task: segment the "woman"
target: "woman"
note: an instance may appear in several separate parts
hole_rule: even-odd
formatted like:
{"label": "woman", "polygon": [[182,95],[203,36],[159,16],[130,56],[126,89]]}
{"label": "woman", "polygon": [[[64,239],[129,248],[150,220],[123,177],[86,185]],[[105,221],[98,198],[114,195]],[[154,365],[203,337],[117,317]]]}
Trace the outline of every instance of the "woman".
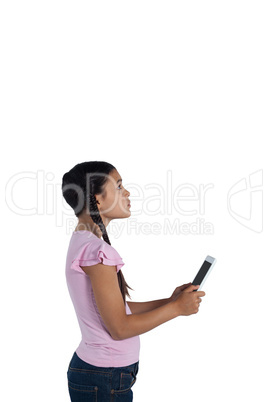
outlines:
{"label": "woman", "polygon": [[130,297],[127,284],[121,270],[124,263],[120,255],[111,245],[106,229],[112,219],[128,218],[131,214],[130,209],[129,192],[123,187],[122,178],[114,166],[106,162],[93,161],[78,164],[63,176],[62,187],[64,199],[73,209],[78,222],[70,240],[66,262],[66,278],[69,291],[81,330],[82,339],[71,359],[67,373],[69,394],[72,402],[91,401],[115,401],[128,402],[133,400],[132,386],[135,382],[139,367],[140,335],[180,315],[189,315],[197,313],[204,291],[192,292],[198,288],[190,283],[177,287],[170,298],[142,303],[126,302],[126,295]]}

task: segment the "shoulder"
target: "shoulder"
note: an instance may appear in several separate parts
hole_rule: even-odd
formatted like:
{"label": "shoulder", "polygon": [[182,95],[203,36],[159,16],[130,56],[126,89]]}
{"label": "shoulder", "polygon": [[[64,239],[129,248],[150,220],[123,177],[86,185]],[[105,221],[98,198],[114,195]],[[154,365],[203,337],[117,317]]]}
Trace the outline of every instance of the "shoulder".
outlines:
{"label": "shoulder", "polygon": [[103,240],[99,239],[97,239],[95,245],[92,247],[95,247],[95,251],[100,262],[104,264],[105,265],[116,265],[117,267],[117,273],[119,270],[124,264],[123,260],[121,256],[115,248],[107,243]]}
{"label": "shoulder", "polygon": [[97,264],[111,265],[117,267],[116,271],[118,272],[122,267],[124,263],[122,258],[116,249],[112,246],[96,236],[85,236],[80,238],[79,244],[77,244],[79,251],[75,258],[71,267],[81,272],[80,269],[81,266],[89,266]]}

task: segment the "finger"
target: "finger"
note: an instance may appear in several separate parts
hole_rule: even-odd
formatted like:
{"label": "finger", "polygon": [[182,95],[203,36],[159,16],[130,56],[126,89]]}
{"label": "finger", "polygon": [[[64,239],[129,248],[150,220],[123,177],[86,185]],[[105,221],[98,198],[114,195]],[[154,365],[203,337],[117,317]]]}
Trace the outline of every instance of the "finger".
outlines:
{"label": "finger", "polygon": [[179,287],[180,290],[184,290],[185,289],[191,285],[191,283],[187,283],[189,284],[184,284]]}
{"label": "finger", "polygon": [[[197,290],[199,287],[199,285],[191,285],[185,289],[184,292],[192,292],[193,290]],[[205,293],[203,292],[195,292],[198,293]]]}
{"label": "finger", "polygon": [[202,291],[197,291],[196,294],[198,297],[202,297],[205,296],[206,293]]}

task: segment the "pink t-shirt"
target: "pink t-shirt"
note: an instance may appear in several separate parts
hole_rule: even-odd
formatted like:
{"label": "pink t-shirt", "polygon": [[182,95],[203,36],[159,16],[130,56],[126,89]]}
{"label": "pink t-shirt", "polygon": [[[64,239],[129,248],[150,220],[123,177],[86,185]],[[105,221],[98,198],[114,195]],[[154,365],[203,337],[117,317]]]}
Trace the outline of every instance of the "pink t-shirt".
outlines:
{"label": "pink t-shirt", "polygon": [[[140,338],[137,336],[121,340],[114,340],[106,327],[98,310],[95,299],[89,276],[79,266],[89,266],[101,263],[108,265],[115,265],[118,272],[124,264],[123,260],[114,248],[91,232],[84,230],[74,231],[70,240],[66,261],[66,277],[69,293],[72,300],[77,317],[81,332],[82,339],[76,351],[77,355],[83,360],[88,363],[100,367],[118,367],[127,366],[135,363],[139,360],[140,344]],[[132,314],[126,301],[126,315]]]}

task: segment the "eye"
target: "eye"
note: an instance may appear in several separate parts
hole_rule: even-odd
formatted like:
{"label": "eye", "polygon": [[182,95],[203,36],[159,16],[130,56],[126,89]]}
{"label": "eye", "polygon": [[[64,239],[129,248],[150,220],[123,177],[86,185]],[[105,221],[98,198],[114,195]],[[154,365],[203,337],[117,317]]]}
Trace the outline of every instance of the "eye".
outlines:
{"label": "eye", "polygon": [[119,186],[121,186],[121,184],[117,187],[121,189],[120,190],[123,188]]}

